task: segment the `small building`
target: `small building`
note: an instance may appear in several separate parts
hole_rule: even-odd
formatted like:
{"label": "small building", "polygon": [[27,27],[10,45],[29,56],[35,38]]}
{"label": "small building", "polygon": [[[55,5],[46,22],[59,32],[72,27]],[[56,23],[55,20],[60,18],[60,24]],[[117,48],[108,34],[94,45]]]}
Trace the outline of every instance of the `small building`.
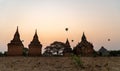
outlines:
{"label": "small building", "polygon": [[87,41],[85,34],[83,33],[81,40],[81,42],[77,44],[77,46],[73,49],[73,53],[77,55],[86,56],[93,56],[95,51],[94,52],[93,45],[93,44]]}
{"label": "small building", "polygon": [[28,54],[30,56],[40,56],[42,52],[42,45],[39,40],[37,33],[37,29],[35,33],[35,34],[33,38],[33,39],[29,45],[29,49]]}
{"label": "small building", "polygon": [[72,52],[72,48],[71,47],[68,39],[67,38],[65,45],[66,46],[63,51],[63,55],[66,56],[70,56]]}
{"label": "small building", "polygon": [[19,31],[18,30],[18,26],[15,34],[13,40],[12,39],[10,43],[8,43],[8,50],[7,55],[10,56],[22,56],[23,52],[24,45],[23,44],[20,38]]}
{"label": "small building", "polygon": [[109,51],[105,48],[102,46],[99,50],[98,52],[100,56],[108,56],[109,55]]}

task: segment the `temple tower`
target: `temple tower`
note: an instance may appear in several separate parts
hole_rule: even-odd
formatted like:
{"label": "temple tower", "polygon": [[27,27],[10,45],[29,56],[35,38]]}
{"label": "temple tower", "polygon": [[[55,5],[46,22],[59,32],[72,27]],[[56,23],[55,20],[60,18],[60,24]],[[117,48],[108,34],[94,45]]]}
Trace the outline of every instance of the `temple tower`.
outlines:
{"label": "temple tower", "polygon": [[40,56],[42,51],[42,45],[39,40],[37,33],[37,29],[35,32],[34,38],[33,36],[33,39],[29,45],[29,50],[28,54],[31,56]]}
{"label": "temple tower", "polygon": [[84,31],[81,39],[81,41],[87,41],[86,37],[84,33]]}
{"label": "temple tower", "polygon": [[63,55],[66,56],[70,56],[72,52],[72,50],[68,39],[67,38],[65,45],[67,46],[64,48]]}
{"label": "temple tower", "polygon": [[17,29],[14,35],[13,41],[12,39],[10,43],[8,43],[8,50],[7,55],[10,56],[21,56],[23,54],[23,50],[24,46],[21,40],[20,39],[20,35],[18,30],[18,26]]}
{"label": "temple tower", "polygon": [[89,43],[91,42],[88,42],[86,37],[84,33],[84,31],[81,39],[81,42],[77,44],[77,45],[73,50],[74,54],[84,56],[93,56],[95,51],[94,52],[93,45],[93,44]]}

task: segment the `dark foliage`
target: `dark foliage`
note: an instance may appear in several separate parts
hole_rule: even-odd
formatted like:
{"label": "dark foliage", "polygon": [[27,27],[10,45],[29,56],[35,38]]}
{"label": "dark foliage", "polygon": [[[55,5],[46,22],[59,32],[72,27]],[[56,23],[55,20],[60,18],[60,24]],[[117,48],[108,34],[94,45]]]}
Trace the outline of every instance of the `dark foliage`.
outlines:
{"label": "dark foliage", "polygon": [[42,54],[45,56],[62,56],[63,54],[63,50],[65,49],[66,45],[62,42],[54,41],[56,42],[53,42],[49,47],[48,45],[45,49],[45,52]]}
{"label": "dark foliage", "polygon": [[1,51],[0,53],[0,57],[4,56],[4,55]]}
{"label": "dark foliage", "polygon": [[23,56],[28,56],[28,48],[23,48]]}
{"label": "dark foliage", "polygon": [[120,50],[116,51],[110,51],[110,56],[120,56]]}

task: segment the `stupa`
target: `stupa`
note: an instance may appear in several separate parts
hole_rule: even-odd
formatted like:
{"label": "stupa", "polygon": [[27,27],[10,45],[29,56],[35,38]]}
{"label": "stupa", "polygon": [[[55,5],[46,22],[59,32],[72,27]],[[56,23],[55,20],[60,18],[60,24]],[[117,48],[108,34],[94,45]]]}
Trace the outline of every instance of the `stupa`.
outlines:
{"label": "stupa", "polygon": [[87,39],[83,31],[83,35],[81,39],[81,42],[79,43],[78,44],[73,50],[74,54],[84,56],[93,56],[95,51],[94,52],[93,45],[93,44],[87,41]]}
{"label": "stupa", "polygon": [[24,46],[20,38],[20,33],[19,35],[18,26],[14,36],[13,41],[12,39],[10,43],[8,43],[8,50],[7,55],[10,56],[21,56],[23,54],[23,50]]}
{"label": "stupa", "polygon": [[42,52],[42,45],[39,40],[38,38],[37,31],[36,29],[34,37],[33,38],[33,39],[29,45],[29,50],[28,55],[31,56],[40,56]]}

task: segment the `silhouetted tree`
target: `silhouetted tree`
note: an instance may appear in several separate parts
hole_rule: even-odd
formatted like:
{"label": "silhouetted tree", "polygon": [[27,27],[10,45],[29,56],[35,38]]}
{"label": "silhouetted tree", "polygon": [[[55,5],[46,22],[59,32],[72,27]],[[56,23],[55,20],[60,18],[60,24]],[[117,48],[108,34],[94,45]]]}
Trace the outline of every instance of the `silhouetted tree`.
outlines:
{"label": "silhouetted tree", "polygon": [[42,54],[45,56],[52,56],[52,48],[49,46],[48,45],[45,49],[44,53]]}
{"label": "silhouetted tree", "polygon": [[5,51],[4,54],[4,56],[7,56],[7,51]]}
{"label": "silhouetted tree", "polygon": [[0,53],[0,57],[4,56],[4,55],[1,51]]}
{"label": "silhouetted tree", "polygon": [[110,56],[120,56],[120,50],[116,51],[114,50],[115,51],[110,51]]}
{"label": "silhouetted tree", "polygon": [[48,56],[59,56],[63,55],[63,51],[66,46],[65,43],[60,42],[56,41],[55,42],[51,44],[51,45],[46,47],[45,49],[45,53],[44,51],[43,55]]}
{"label": "silhouetted tree", "polygon": [[28,54],[28,48],[23,48],[23,56],[27,56]]}

